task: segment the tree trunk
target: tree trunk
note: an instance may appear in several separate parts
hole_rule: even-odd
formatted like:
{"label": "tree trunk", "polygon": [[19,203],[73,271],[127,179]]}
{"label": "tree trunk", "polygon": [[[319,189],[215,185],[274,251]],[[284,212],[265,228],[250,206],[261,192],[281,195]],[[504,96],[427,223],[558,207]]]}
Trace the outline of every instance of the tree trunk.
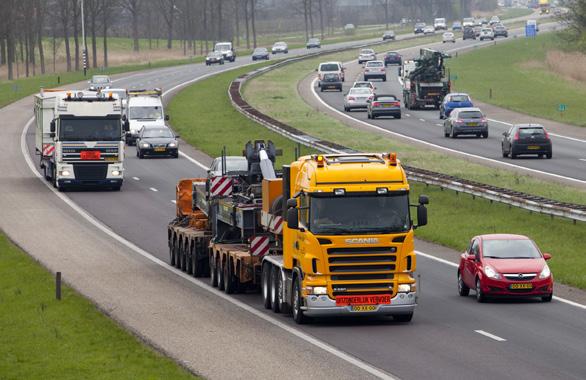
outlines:
{"label": "tree trunk", "polygon": [[139,48],[138,27],[138,9],[135,8],[132,13],[132,27],[133,47],[133,51],[138,52],[139,52]]}
{"label": "tree trunk", "polygon": [[257,48],[257,41],[256,26],[255,22],[256,6],[256,0],[250,0],[251,4],[251,25],[253,37],[253,48]]}
{"label": "tree trunk", "polygon": [[4,65],[7,63],[7,59],[6,54],[7,56],[6,45],[6,41],[5,36],[2,36],[2,38],[0,38],[0,65]]}
{"label": "tree trunk", "polygon": [[308,19],[308,1],[310,0],[303,0],[304,14],[305,35],[305,37],[306,42],[309,38]]}
{"label": "tree trunk", "polygon": [[244,0],[244,13],[245,23],[246,39],[246,43],[247,49],[250,49],[250,32],[249,23],[250,25],[249,18],[249,9],[248,4],[249,0]]}
{"label": "tree trunk", "polygon": [[43,6],[44,2],[42,1],[38,1],[37,4],[36,33],[39,53],[39,59],[41,74],[45,74],[45,61],[43,43],[42,39],[43,35],[42,34],[43,30],[44,18],[44,13],[46,8]]}
{"label": "tree trunk", "polygon": [[234,8],[235,26],[236,42],[236,46],[240,47],[240,1],[238,0],[234,0]]}
{"label": "tree trunk", "polygon": [[6,57],[7,61],[8,71],[7,80],[14,80],[14,71],[13,64],[15,60],[15,54],[14,37],[12,28],[8,24],[6,39],[7,51],[7,55]]}
{"label": "tree trunk", "polygon": [[103,5],[102,11],[103,43],[103,67],[108,68],[108,43],[107,45],[108,39],[107,35],[108,33],[108,22],[110,15],[109,8],[111,4],[105,1]]}
{"label": "tree trunk", "polygon": [[61,19],[63,30],[63,34],[65,45],[66,55],[67,71],[70,72],[72,68],[71,65],[71,56],[69,36],[69,10],[67,4],[63,3],[61,8],[61,12],[62,20]]}
{"label": "tree trunk", "polygon": [[314,37],[314,33],[313,14],[313,0],[309,0],[309,8],[308,6],[309,12],[310,29],[310,33],[311,37]]}
{"label": "tree trunk", "polygon": [[79,37],[79,21],[78,0],[71,0],[72,8],[73,24],[72,22],[73,28],[73,33],[75,48],[75,70],[79,72],[80,66],[80,60]]}
{"label": "tree trunk", "polygon": [[222,0],[216,0],[217,4],[217,39],[218,41],[222,41],[223,34],[222,31],[223,16],[223,12],[222,8],[223,2]]}
{"label": "tree trunk", "polygon": [[324,27],[323,8],[323,0],[318,0],[319,9],[320,25],[320,31],[321,39],[325,38],[324,37]]}
{"label": "tree trunk", "polygon": [[384,6],[385,16],[385,20],[386,30],[390,29],[389,28],[389,0],[384,0],[385,2]]}

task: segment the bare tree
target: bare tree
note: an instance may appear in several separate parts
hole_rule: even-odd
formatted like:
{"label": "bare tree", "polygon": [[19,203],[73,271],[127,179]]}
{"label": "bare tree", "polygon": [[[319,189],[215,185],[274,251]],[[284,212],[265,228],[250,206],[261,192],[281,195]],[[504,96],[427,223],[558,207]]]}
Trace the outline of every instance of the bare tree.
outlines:
{"label": "bare tree", "polygon": [[71,0],[71,4],[72,14],[71,12],[72,19],[73,33],[75,49],[75,69],[77,72],[80,68],[80,56],[79,37],[80,11],[79,4],[78,0]]}
{"label": "bare tree", "polygon": [[250,25],[249,9],[249,5],[248,7],[249,0],[244,0],[244,13],[245,25],[246,39],[246,43],[247,49],[250,49],[250,30],[249,23]]}
{"label": "bare tree", "polygon": [[133,50],[138,53],[139,49],[138,24],[142,8],[143,0],[122,0],[121,3],[122,7],[128,11],[131,15],[133,46]]}
{"label": "bare tree", "polygon": [[324,13],[323,4],[323,0],[318,0],[318,7],[320,23],[320,35],[323,40],[324,37],[324,22],[323,11]]}
{"label": "bare tree", "polygon": [[176,7],[176,0],[158,0],[161,7],[161,12],[163,16],[165,23],[167,27],[167,49],[172,49],[173,39],[173,31],[175,19]]}
{"label": "bare tree", "polygon": [[241,1],[239,0],[234,0],[233,2],[234,18],[235,29],[236,39],[236,46],[240,46],[240,5]]}
{"label": "bare tree", "polygon": [[59,8],[60,12],[60,20],[62,25],[63,31],[63,36],[65,44],[66,55],[67,71],[71,71],[71,56],[69,36],[70,10],[69,1],[64,1]]}
{"label": "bare tree", "polygon": [[253,47],[256,48],[257,46],[256,22],[255,20],[256,16],[256,0],[250,0],[251,8],[251,26],[253,37]]}
{"label": "bare tree", "polygon": [[109,23],[111,16],[114,12],[116,4],[116,0],[101,0],[101,6],[102,23],[103,49],[103,66],[108,68],[108,33]]}
{"label": "bare tree", "polygon": [[39,55],[39,59],[41,74],[45,74],[45,60],[43,44],[42,38],[43,36],[43,30],[46,5],[45,1],[41,0],[35,0],[35,9],[36,31],[36,35],[38,46]]}
{"label": "bare tree", "polygon": [[[97,37],[96,33],[97,31],[97,20],[101,11],[101,5],[99,0],[85,0],[84,4],[85,8],[84,12],[84,16],[89,19],[89,23],[85,23],[89,25],[89,30],[91,38],[92,52],[92,67],[95,68],[98,66],[97,61]],[[85,47],[85,40],[84,42],[83,42]],[[89,62],[89,56],[88,59]]]}

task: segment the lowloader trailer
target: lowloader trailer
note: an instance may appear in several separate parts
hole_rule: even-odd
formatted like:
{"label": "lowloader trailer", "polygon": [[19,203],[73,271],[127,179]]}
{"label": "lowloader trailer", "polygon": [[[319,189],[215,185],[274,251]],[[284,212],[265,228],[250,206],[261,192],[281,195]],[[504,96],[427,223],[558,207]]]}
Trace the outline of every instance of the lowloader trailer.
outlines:
{"label": "lowloader trailer", "polygon": [[[248,172],[224,173],[219,177],[182,179],[177,185],[177,216],[168,226],[170,264],[196,277],[210,276],[211,285],[229,293],[260,290],[265,308],[278,312],[291,312],[296,323],[303,323],[312,317],[351,315],[389,315],[401,322],[410,322],[417,303],[415,272],[414,229],[427,223],[427,197],[422,195],[417,205],[410,205],[407,177],[395,153],[372,153],[313,155],[301,157],[277,172],[273,169],[277,152],[272,142],[256,141],[247,143],[244,153],[248,162]],[[412,222],[410,211],[413,206],[417,211],[417,226]]]}

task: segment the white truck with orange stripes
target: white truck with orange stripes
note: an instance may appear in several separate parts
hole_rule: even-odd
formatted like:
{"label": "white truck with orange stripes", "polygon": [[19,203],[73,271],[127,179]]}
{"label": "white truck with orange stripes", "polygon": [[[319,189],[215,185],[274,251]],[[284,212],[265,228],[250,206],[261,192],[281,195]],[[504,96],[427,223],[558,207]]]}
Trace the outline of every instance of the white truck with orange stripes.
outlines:
{"label": "white truck with orange stripes", "polygon": [[[180,180],[177,186],[177,217],[167,226],[170,264],[196,277],[211,276],[211,285],[230,293],[260,288],[265,307],[276,312],[290,312],[297,323],[303,323],[312,317],[351,315],[388,315],[401,322],[410,322],[417,303],[415,274],[416,264],[413,230],[427,223],[427,197],[420,196],[418,205],[410,205],[407,177],[395,153],[358,153],[303,156],[276,173],[273,166],[277,152],[271,142],[256,141],[247,143],[244,154],[248,162],[248,171],[235,175],[224,175],[206,179],[193,178]],[[411,220],[410,207],[417,207],[417,225]]]}
{"label": "white truck with orange stripes", "polygon": [[123,184],[124,162],[124,126],[120,99],[112,93],[101,92],[52,90],[43,89],[34,97],[34,110],[36,125],[36,152],[40,157],[40,166],[46,179],[52,182],[54,186],[61,191],[66,188],[85,186],[98,186],[119,190]]}

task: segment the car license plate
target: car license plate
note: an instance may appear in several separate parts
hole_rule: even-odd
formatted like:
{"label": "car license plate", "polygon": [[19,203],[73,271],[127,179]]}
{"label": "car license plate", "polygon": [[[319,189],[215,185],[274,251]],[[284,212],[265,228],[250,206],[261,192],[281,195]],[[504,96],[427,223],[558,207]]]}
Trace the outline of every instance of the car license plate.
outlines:
{"label": "car license plate", "polygon": [[83,160],[100,160],[101,155],[100,151],[81,151],[80,154],[80,159]]}
{"label": "car license plate", "polygon": [[538,146],[528,146],[528,149],[533,150],[538,150],[541,148]]}
{"label": "car license plate", "polygon": [[478,126],[478,123],[473,122],[471,123],[467,123],[467,126],[475,126],[473,127]]}
{"label": "car license plate", "polygon": [[377,307],[378,306],[372,305],[359,305],[357,306],[352,306],[351,308],[351,312],[369,312],[376,311]]}
{"label": "car license plate", "polygon": [[158,147],[154,148],[154,151],[157,152],[165,152],[166,150],[166,148],[162,147]]}
{"label": "car license plate", "polygon": [[336,306],[362,306],[366,305],[391,304],[391,295],[358,295],[354,296],[336,296]]}
{"label": "car license plate", "polygon": [[517,283],[515,284],[511,284],[509,288],[514,290],[517,289],[532,289],[533,287],[531,283]]}
{"label": "car license plate", "polygon": [[385,108],[390,108],[393,106],[390,104],[382,104],[382,107]]}

